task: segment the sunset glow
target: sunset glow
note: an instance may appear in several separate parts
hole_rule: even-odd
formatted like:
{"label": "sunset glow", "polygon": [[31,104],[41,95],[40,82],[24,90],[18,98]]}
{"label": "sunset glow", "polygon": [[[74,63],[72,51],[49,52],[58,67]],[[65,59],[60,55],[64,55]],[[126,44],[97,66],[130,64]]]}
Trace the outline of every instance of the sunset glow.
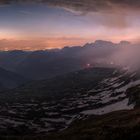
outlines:
{"label": "sunset glow", "polygon": [[140,112],[139,108],[140,104],[140,0],[0,0],[0,139],[5,140],[84,140],[134,140],[140,138]]}
{"label": "sunset glow", "polygon": [[[32,50],[44,49],[57,48],[61,48],[65,46],[83,45],[89,42],[89,43],[99,39],[110,40],[108,41],[118,42],[122,40],[126,40],[134,42],[139,42],[140,32],[139,34],[140,28],[139,15],[139,11],[133,11],[129,8],[120,14],[115,8],[113,13],[100,11],[98,12],[91,11],[83,14],[83,11],[77,11],[72,8],[72,9],[59,6],[60,7],[51,6],[44,4],[37,5],[33,4],[25,5],[27,4],[14,4],[0,7],[0,16],[1,20],[0,25],[0,49],[5,51],[5,48],[9,50],[15,49]],[[128,16],[125,12],[129,13]]]}

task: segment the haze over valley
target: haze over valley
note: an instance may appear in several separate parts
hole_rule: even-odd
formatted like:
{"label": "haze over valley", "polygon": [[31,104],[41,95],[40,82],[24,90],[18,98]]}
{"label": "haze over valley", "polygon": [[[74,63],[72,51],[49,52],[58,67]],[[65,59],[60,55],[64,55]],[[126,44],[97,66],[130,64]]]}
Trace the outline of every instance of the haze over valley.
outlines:
{"label": "haze over valley", "polygon": [[0,139],[5,140],[84,140],[116,140],[120,139],[131,140],[140,138],[140,61],[140,43],[139,39],[140,35],[139,17],[140,9],[139,10],[140,2],[135,0],[67,0],[0,0],[0,93]]}

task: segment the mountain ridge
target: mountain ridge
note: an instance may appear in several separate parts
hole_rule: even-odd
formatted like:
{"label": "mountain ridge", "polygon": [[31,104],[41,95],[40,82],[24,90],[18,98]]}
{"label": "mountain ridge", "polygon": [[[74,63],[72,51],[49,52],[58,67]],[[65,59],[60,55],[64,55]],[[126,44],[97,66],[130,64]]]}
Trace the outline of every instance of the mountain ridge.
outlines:
{"label": "mountain ridge", "polygon": [[16,73],[12,72],[8,70],[6,70],[2,68],[0,68],[0,83],[4,89],[10,89],[18,87],[18,86],[23,84],[28,81],[30,80],[28,79],[27,79],[20,75]]}

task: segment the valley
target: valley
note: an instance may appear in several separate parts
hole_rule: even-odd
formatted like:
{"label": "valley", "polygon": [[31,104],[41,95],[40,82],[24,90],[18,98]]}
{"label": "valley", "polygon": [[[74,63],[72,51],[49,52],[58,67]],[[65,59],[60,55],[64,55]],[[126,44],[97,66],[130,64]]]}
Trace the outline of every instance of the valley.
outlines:
{"label": "valley", "polygon": [[[20,87],[9,91],[2,92],[0,98],[1,102],[0,107],[1,107],[0,116],[1,121],[0,130],[1,135],[15,135],[19,136],[23,135],[44,134],[61,131],[65,129],[71,125],[75,120],[83,119],[83,120],[89,116],[96,115],[101,115],[120,110],[131,110],[139,106],[139,102],[140,98],[135,96],[139,91],[139,87],[140,83],[139,76],[136,72],[132,73],[128,72],[128,70],[122,70],[111,68],[91,68],[82,70],[72,73],[67,74],[63,76],[56,77],[49,80],[37,81]],[[128,93],[135,87],[136,89],[136,93],[132,92]],[[136,100],[133,99],[136,98]]]}

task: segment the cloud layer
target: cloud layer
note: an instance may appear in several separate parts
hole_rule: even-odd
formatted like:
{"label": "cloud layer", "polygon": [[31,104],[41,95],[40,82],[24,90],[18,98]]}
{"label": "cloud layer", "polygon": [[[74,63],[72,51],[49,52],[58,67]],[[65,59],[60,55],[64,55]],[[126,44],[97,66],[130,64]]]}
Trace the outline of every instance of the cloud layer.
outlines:
{"label": "cloud layer", "polygon": [[4,4],[19,3],[45,3],[54,6],[58,6],[71,9],[78,11],[87,12],[102,12],[109,11],[107,12],[114,10],[112,11],[117,10],[121,8],[121,9],[125,9],[140,10],[140,1],[138,0],[0,0],[0,4]]}
{"label": "cloud layer", "polygon": [[121,8],[124,9],[126,8],[134,10],[140,10],[140,1],[138,0],[42,0],[42,2],[44,2],[54,5],[58,6],[62,6],[70,8],[74,8],[72,9],[82,11],[88,12],[86,11],[93,12],[91,11],[97,12],[104,11],[102,12],[107,11],[111,11],[116,9],[117,10]]}

